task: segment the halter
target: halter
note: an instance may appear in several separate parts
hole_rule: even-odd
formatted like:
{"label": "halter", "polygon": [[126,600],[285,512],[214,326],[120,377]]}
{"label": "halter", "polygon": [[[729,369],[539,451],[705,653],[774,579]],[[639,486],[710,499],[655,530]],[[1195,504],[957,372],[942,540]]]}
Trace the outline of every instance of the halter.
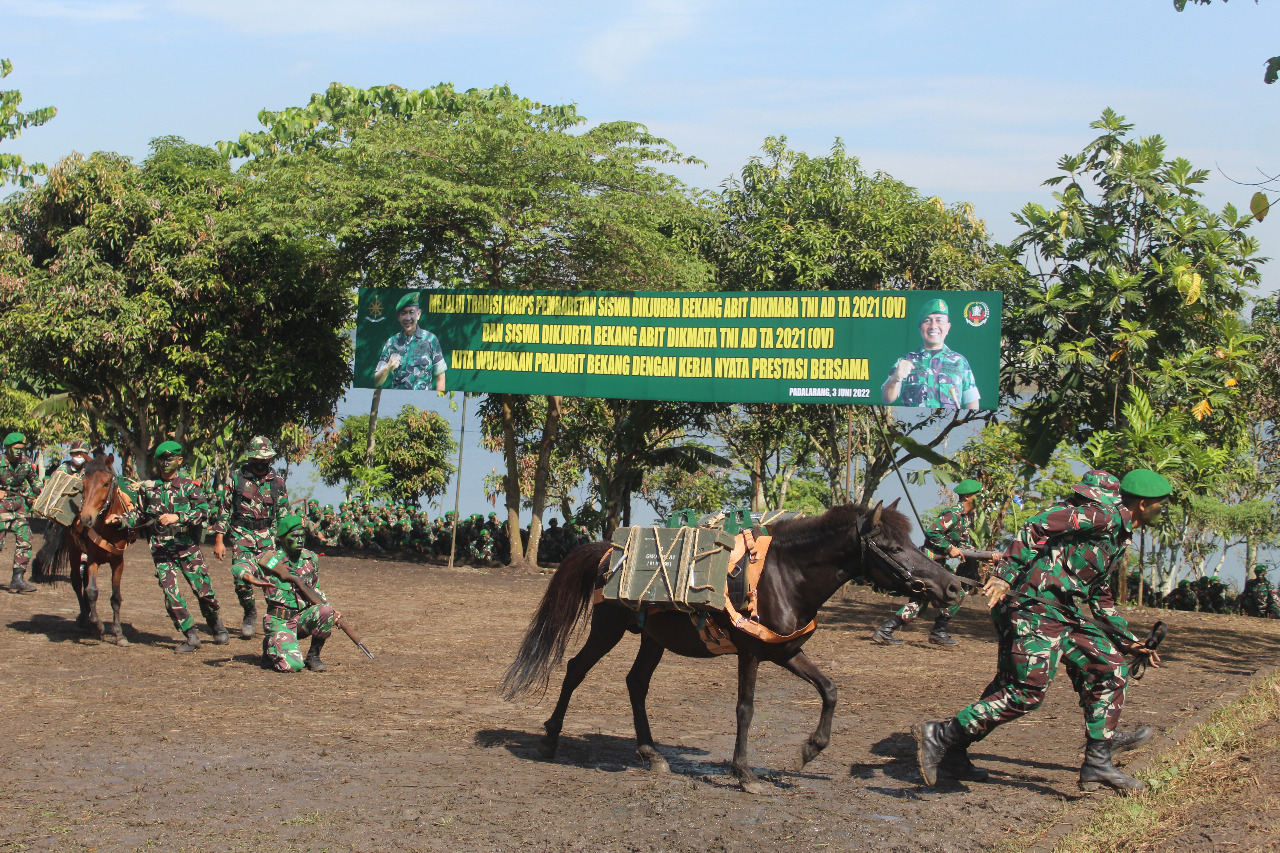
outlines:
{"label": "halter", "polygon": [[[910,568],[902,564],[892,557],[869,535],[862,532],[860,528],[856,528],[862,552],[859,556],[865,560],[868,549],[879,557],[883,564],[889,567],[890,572],[895,575],[902,585],[909,590],[912,590],[914,585],[922,585],[922,582],[917,580]],[[878,523],[871,531],[879,530],[880,525]]]}

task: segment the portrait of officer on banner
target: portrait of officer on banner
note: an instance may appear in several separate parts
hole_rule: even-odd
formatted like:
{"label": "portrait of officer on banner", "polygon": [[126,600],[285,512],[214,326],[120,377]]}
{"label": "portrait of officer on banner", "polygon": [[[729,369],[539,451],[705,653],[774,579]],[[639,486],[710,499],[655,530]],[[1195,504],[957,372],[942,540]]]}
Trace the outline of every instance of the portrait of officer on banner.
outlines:
{"label": "portrait of officer on banner", "polygon": [[974,375],[966,357],[946,346],[946,338],[951,328],[949,307],[944,299],[934,298],[925,303],[918,315],[918,326],[922,341],[921,349],[908,353],[897,360],[882,387],[882,401],[887,404],[960,410],[978,410],[980,397]]}
{"label": "portrait of officer on banner", "polygon": [[374,387],[402,390],[445,390],[446,365],[440,344],[435,335],[418,327],[421,314],[418,292],[411,292],[402,297],[397,304],[396,311],[401,331],[387,340],[382,348],[374,374]]}

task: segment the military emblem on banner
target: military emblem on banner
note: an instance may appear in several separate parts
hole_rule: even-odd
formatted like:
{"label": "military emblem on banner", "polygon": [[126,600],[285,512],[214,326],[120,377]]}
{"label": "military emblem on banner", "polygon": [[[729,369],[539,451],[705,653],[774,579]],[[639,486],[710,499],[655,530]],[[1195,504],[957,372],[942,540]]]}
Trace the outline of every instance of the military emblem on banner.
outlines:
{"label": "military emblem on banner", "polygon": [[964,316],[967,323],[975,328],[984,325],[990,317],[990,310],[986,302],[976,301],[966,304],[964,311]]}

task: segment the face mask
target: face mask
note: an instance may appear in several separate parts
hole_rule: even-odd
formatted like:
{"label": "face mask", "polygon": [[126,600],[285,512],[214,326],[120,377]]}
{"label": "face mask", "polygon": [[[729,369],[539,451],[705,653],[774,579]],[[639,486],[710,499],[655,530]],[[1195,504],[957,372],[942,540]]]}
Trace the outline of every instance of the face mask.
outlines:
{"label": "face mask", "polygon": [[250,470],[257,475],[261,475],[266,474],[270,466],[268,462],[263,461],[253,461],[250,465]]}
{"label": "face mask", "polygon": [[71,456],[70,461],[73,467],[77,468],[81,468],[84,464],[86,460],[85,456],[79,454]]}

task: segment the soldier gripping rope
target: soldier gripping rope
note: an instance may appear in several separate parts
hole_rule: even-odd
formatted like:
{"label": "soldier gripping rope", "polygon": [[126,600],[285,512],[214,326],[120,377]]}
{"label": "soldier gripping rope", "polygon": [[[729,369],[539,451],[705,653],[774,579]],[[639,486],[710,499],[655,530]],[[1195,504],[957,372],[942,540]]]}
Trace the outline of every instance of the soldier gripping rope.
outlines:
{"label": "soldier gripping rope", "polygon": [[254,572],[259,557],[274,547],[272,530],[288,503],[287,487],[282,477],[270,468],[276,456],[267,438],[259,436],[251,439],[245,461],[220,495],[218,513],[213,529],[215,535],[214,554],[220,562],[225,558],[227,537],[233,549],[232,573],[235,591],[244,613],[240,629],[240,638],[249,639],[254,635],[258,614],[253,587],[245,576]]}
{"label": "soldier gripping rope", "polygon": [[[984,586],[1000,640],[997,674],[980,699],[947,721],[924,722],[913,727],[920,770],[927,785],[935,784],[942,769],[961,781],[983,781],[988,774],[971,763],[966,749],[998,727],[1038,708],[1061,662],[1065,663],[1085,712],[1087,745],[1078,785],[1089,792],[1103,785],[1126,792],[1143,790],[1144,783],[1123,773],[1112,764],[1112,752],[1136,747],[1153,736],[1148,726],[1124,735],[1116,731],[1130,673],[1122,654],[1133,654],[1157,667],[1160,659],[1154,648],[1137,640],[1114,608],[1108,570],[1123,553],[1135,529],[1155,522],[1171,492],[1169,481],[1151,470],[1139,469],[1126,474],[1116,494],[1109,490],[1115,479],[1102,471],[1090,472],[1098,497],[1091,498],[1082,493],[1031,518],[1005,553],[1006,559]],[[1097,621],[1084,614],[1086,605]]]}
{"label": "soldier gripping rope", "polygon": [[8,586],[9,593],[35,593],[37,588],[26,580],[25,576],[30,566],[31,538],[30,516],[32,504],[38,496],[41,477],[36,464],[25,458],[26,438],[22,433],[12,432],[5,436],[3,443],[4,452],[0,459],[0,550],[8,533],[12,532],[15,540],[12,578]]}
{"label": "soldier gripping rope", "polygon": [[108,523],[151,529],[150,546],[157,577],[164,597],[166,610],[176,629],[185,635],[185,641],[175,648],[176,653],[192,652],[201,647],[201,640],[178,584],[179,576],[183,577],[191,588],[216,644],[225,646],[229,641],[229,635],[223,623],[218,602],[199,547],[203,526],[211,515],[207,497],[198,483],[177,473],[184,460],[183,447],[175,441],[165,441],[156,448],[154,458],[159,467],[159,479],[143,481],[137,489],[137,500],[133,510],[124,516],[113,515],[107,519]]}
{"label": "soldier gripping rope", "polygon": [[[982,489],[981,483],[972,479],[966,479],[956,485],[955,492],[960,499],[959,505],[946,510],[937,520],[924,525],[925,543],[922,549],[929,556],[944,566],[948,557],[962,558],[961,574],[977,580],[976,571],[970,568],[977,562],[963,557],[962,549],[975,550],[972,532],[972,523],[978,495]],[[914,595],[907,603],[875,630],[872,640],[880,645],[901,645],[903,641],[893,636],[894,631],[908,624],[917,617],[928,604],[928,598]],[[945,630],[963,602],[963,595],[953,604],[940,609],[928,638],[931,643],[954,647],[958,642]]]}

